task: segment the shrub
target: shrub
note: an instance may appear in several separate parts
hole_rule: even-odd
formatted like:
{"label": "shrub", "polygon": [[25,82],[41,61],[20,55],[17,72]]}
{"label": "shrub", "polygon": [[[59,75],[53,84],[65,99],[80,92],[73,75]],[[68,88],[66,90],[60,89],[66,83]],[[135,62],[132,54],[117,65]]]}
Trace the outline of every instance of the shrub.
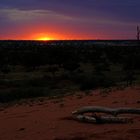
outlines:
{"label": "shrub", "polygon": [[11,101],[23,99],[30,98],[40,97],[49,95],[50,93],[49,89],[45,88],[40,88],[31,87],[27,88],[19,88],[6,91],[1,91],[0,96],[0,102],[4,103],[5,102],[9,102]]}

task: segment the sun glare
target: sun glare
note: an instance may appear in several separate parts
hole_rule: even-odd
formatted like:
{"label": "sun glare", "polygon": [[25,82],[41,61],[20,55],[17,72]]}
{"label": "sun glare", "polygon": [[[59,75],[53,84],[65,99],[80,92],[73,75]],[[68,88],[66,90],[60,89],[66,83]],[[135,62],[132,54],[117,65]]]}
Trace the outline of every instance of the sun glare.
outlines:
{"label": "sun glare", "polygon": [[40,33],[36,34],[33,35],[35,36],[31,37],[35,39],[33,40],[46,41],[53,40],[53,38],[47,35],[45,34],[47,33]]}
{"label": "sun glare", "polygon": [[37,40],[44,41],[53,40],[51,38],[47,37],[38,37]]}

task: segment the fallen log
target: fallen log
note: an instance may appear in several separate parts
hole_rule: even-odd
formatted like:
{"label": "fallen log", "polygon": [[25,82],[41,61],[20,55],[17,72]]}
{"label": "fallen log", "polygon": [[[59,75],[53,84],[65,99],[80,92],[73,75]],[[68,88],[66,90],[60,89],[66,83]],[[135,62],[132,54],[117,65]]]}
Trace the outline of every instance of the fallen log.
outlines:
{"label": "fallen log", "polygon": [[101,116],[94,116],[96,117],[91,116],[77,115],[78,116],[73,116],[73,119],[77,121],[89,123],[103,124],[106,123],[132,123],[133,122],[132,118],[120,117],[112,117],[108,116],[110,117],[105,116],[107,117]]}
{"label": "fallen log", "polygon": [[119,114],[140,114],[140,108],[118,108],[116,109],[104,107],[96,106],[85,106],[87,107],[83,107],[79,109],[72,112],[72,114],[79,115],[77,114],[82,115],[85,113],[105,113],[110,114],[114,116],[117,116]]}

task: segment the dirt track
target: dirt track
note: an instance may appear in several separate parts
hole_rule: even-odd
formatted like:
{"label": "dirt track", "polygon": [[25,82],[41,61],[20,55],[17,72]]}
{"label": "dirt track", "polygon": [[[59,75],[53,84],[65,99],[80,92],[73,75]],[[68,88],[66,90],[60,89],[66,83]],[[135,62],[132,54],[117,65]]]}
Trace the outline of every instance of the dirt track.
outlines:
{"label": "dirt track", "polygon": [[124,90],[115,90],[107,94],[103,93],[101,95],[99,91],[94,91],[89,95],[85,96],[85,93],[79,93],[78,95],[65,97],[62,99],[56,99],[46,100],[46,99],[32,103],[31,102],[20,105],[16,105],[6,108],[1,108],[0,115],[0,140],[32,140],[30,139],[37,140],[100,140],[98,139],[105,140],[140,140],[140,115],[131,115],[134,119],[134,123],[124,124],[99,124],[101,125],[94,124],[90,124],[82,123],[71,120],[63,119],[71,116],[72,111],[80,107],[90,105],[102,106],[111,107],[140,107],[140,87],[136,87],[134,88],[128,88]]}

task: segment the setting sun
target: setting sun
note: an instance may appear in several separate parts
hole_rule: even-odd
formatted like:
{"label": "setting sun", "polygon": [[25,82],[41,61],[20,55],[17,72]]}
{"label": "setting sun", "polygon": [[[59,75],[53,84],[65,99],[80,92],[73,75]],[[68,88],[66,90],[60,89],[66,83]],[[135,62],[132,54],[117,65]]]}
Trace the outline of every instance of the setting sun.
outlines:
{"label": "setting sun", "polygon": [[26,38],[30,40],[44,41],[58,40],[62,40],[66,38],[61,34],[51,33],[53,32],[49,33],[51,32],[43,33],[41,33],[36,31],[35,33],[29,33],[31,34],[27,37]]}
{"label": "setting sun", "polygon": [[39,34],[35,34],[33,38],[34,38],[34,40],[46,41],[53,40],[53,38],[49,36],[47,35],[49,34],[43,33],[37,33]]}
{"label": "setting sun", "polygon": [[52,40],[51,38],[47,37],[38,37],[37,40],[45,41]]}

